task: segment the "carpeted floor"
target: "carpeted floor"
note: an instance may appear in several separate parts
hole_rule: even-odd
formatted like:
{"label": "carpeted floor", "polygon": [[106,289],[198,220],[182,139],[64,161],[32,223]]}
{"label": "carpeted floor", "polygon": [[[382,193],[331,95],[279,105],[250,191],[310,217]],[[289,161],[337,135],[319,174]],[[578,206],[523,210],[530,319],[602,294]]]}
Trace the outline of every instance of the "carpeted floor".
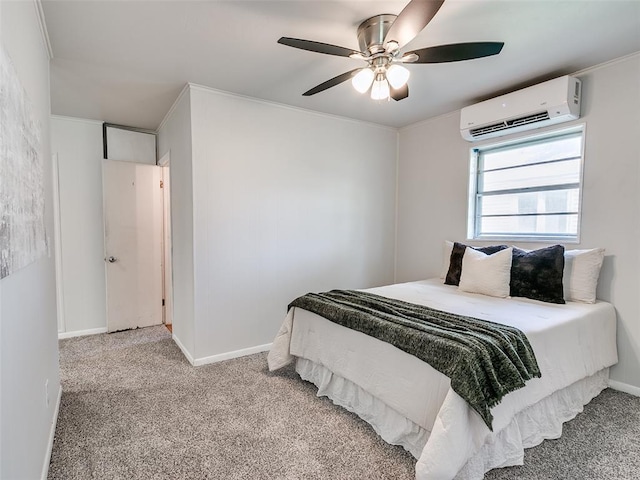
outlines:
{"label": "carpeted floor", "polygon": [[[201,367],[191,367],[173,342],[167,329],[161,326],[125,332],[67,339],[60,342],[60,357],[63,392],[48,479],[225,479],[413,479],[415,460],[401,448],[388,445],[380,439],[366,423],[324,398],[316,398],[314,386],[300,380],[291,368],[269,374],[264,353]],[[548,441],[526,453],[525,466],[491,471],[486,479],[638,479],[640,470],[640,398],[607,389],[573,421],[567,424],[562,439]]]}

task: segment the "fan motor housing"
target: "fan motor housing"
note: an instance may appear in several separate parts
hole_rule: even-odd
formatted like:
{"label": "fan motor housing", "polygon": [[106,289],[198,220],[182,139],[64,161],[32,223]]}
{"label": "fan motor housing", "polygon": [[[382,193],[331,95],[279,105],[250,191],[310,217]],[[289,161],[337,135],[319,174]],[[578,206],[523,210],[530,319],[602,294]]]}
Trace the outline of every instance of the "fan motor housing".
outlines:
{"label": "fan motor housing", "polygon": [[384,51],[383,43],[387,33],[397,17],[396,15],[390,14],[381,14],[370,18],[362,22],[358,28],[357,35],[361,52],[369,52],[372,54],[380,53]]}

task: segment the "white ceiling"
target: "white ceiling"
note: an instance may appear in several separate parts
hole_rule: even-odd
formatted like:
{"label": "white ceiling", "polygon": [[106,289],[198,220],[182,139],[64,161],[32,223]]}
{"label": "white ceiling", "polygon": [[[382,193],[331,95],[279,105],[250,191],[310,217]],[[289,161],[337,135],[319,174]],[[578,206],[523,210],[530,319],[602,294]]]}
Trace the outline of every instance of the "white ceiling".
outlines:
{"label": "white ceiling", "polygon": [[356,30],[362,20],[380,13],[398,14],[409,0],[392,1],[338,0],[220,0],[201,2],[187,0],[85,1],[41,0],[54,56],[51,65],[51,113],[99,120],[143,128],[157,128],[184,85],[189,82],[260,99],[396,127],[400,127],[461,108],[476,101],[640,51],[640,1],[572,0],[447,0],[432,21],[403,51],[441,44],[477,41],[503,41],[506,45],[498,56],[456,63],[407,66],[411,71],[409,98],[399,102],[374,102],[366,95],[359,95],[348,82],[311,97],[302,97],[302,92],[328,79],[362,65],[362,61],[313,53],[276,44],[280,36],[302,38],[358,49]]}

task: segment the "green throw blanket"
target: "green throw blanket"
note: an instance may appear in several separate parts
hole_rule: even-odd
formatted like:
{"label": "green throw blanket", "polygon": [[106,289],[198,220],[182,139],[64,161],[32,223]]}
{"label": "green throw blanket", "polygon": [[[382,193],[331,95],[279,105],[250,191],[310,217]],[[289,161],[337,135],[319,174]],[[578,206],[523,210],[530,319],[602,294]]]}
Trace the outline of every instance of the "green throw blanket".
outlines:
{"label": "green throw blanket", "polygon": [[384,341],[424,361],[451,379],[451,386],[481,417],[491,431],[493,417],[490,411],[507,394],[524,386],[527,380],[541,376],[533,351],[524,333],[513,327],[445,312],[422,306],[359,291],[345,290],[334,290],[329,292],[316,294],[310,293],[294,300],[288,307],[298,307],[317,314],[333,322]]}

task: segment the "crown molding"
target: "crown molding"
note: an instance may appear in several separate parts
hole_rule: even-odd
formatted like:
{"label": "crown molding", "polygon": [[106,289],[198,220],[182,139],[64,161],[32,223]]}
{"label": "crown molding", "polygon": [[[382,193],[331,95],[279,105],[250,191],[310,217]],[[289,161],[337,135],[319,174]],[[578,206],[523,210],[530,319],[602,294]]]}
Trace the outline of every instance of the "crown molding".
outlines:
{"label": "crown molding", "polygon": [[46,23],[45,17],[41,0],[34,0],[34,4],[39,25],[43,40],[50,61],[54,57],[52,48],[47,28]]}
{"label": "crown molding", "polygon": [[590,73],[616,64],[625,62],[634,58],[635,57],[640,57],[640,51],[639,51],[598,64],[591,66],[575,72],[569,75],[578,76]]}
{"label": "crown molding", "polygon": [[182,89],[178,96],[169,109],[165,115],[163,119],[155,131],[159,133],[172,116],[174,111],[184,95],[188,92],[190,88],[190,84],[188,82]]}
{"label": "crown molding", "polygon": [[52,119],[68,121],[83,123],[100,125],[101,127],[104,122],[99,120],[91,119],[84,119],[86,118],[68,116],[55,114],[50,114],[50,118]]}
{"label": "crown molding", "polygon": [[189,87],[194,90],[217,95],[235,98],[240,98],[251,102],[258,103],[275,107],[309,114],[322,117],[331,118],[352,123],[374,127],[393,132],[397,132],[398,128],[369,121],[351,118],[335,114],[327,113],[296,106],[281,103],[226,91],[194,83],[188,83]]}

